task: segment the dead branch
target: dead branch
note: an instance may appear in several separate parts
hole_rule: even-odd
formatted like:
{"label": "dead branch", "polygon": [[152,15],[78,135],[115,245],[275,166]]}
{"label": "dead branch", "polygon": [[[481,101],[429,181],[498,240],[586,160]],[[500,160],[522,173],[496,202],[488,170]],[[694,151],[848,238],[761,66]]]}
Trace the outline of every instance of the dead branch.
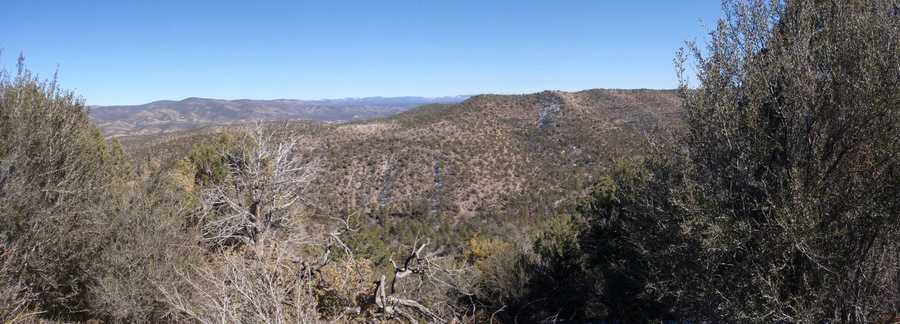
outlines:
{"label": "dead branch", "polygon": [[301,158],[300,149],[300,138],[295,135],[264,131],[260,124],[254,129],[235,142],[236,147],[222,149],[218,154],[226,161],[227,179],[222,183],[215,183],[203,188],[202,193],[204,205],[210,213],[216,215],[202,225],[205,240],[210,246],[217,247],[236,244],[257,245],[266,240],[271,230],[283,227],[301,203],[306,201],[306,192],[318,172],[318,161],[306,161]]}
{"label": "dead branch", "polygon": [[422,275],[429,276],[428,270],[434,262],[434,254],[423,255],[424,248],[429,245],[430,241],[418,246],[414,245],[409,255],[404,259],[402,266],[398,266],[391,254],[390,261],[394,268],[394,276],[391,281],[390,293],[386,286],[387,281],[386,276],[382,275],[380,280],[375,282],[376,286],[371,297],[357,307],[347,308],[335,321],[346,315],[359,315],[366,312],[370,307],[375,306],[374,317],[395,318],[404,318],[410,323],[418,323],[409,311],[413,311],[428,318],[432,323],[449,323],[433,310],[412,299],[395,296],[396,292],[395,286],[398,281],[413,275]]}

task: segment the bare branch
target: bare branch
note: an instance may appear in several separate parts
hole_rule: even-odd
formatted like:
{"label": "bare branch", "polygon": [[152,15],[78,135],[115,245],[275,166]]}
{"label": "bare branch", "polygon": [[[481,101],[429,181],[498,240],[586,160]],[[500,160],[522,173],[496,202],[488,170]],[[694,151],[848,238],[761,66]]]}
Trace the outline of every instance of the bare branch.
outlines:
{"label": "bare branch", "polygon": [[214,183],[204,188],[202,192],[204,205],[211,220],[202,224],[204,239],[209,245],[215,247],[238,244],[259,244],[267,238],[271,231],[283,227],[289,218],[300,209],[299,203],[306,201],[306,192],[319,170],[318,160],[304,161],[301,157],[298,147],[299,137],[286,132],[278,133],[264,130],[260,124],[253,129],[236,140],[233,148],[222,148],[219,153],[226,163],[227,176],[223,183]]}

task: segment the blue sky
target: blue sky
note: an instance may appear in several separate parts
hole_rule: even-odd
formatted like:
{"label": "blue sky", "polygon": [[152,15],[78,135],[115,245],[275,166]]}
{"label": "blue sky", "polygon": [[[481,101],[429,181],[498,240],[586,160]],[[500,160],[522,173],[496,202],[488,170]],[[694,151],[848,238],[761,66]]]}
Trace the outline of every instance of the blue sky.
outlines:
{"label": "blue sky", "polygon": [[702,39],[706,35],[700,19],[710,25],[722,15],[719,1],[430,1],[120,1],[34,1],[0,0],[0,63],[12,72],[19,53],[25,54],[27,67],[44,77],[51,77],[58,66],[60,84],[84,97],[89,105],[140,104],[157,100],[196,97],[227,99],[310,99],[375,96],[435,96],[488,93],[514,94],[553,90],[574,91],[595,88],[674,88],[677,84],[672,59],[685,40]]}

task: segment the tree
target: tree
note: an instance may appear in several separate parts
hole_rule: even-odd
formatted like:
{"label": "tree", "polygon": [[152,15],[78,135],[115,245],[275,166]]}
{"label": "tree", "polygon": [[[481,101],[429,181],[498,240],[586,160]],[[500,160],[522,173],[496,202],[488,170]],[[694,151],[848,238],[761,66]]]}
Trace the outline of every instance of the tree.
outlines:
{"label": "tree", "polygon": [[264,130],[259,124],[251,133],[239,135],[237,139],[223,140],[214,157],[207,154],[210,148],[203,147],[191,157],[200,176],[196,179],[202,187],[203,206],[207,210],[205,218],[201,223],[204,239],[210,246],[219,247],[228,245],[247,244],[255,245],[264,243],[270,232],[286,225],[290,218],[298,215],[307,190],[318,171],[317,161],[304,161],[300,151],[299,137],[289,134]]}
{"label": "tree", "polygon": [[[745,2],[723,1],[727,17],[719,21],[705,49],[689,42],[686,54],[678,58],[688,126],[684,149],[687,157],[686,186],[696,198],[686,209],[692,216],[692,233],[703,244],[708,289],[719,292],[722,315],[732,320],[869,322],[881,319],[895,319],[900,309],[900,256],[897,252],[900,233],[900,58],[900,4],[890,0],[819,1],[815,0],[777,1],[754,0]],[[690,57],[696,70],[698,86],[692,89],[683,71]]]}
{"label": "tree", "polygon": [[586,265],[600,294],[607,318],[629,322],[642,322],[681,319],[690,321],[709,314],[713,299],[697,289],[706,279],[698,273],[703,270],[698,264],[701,255],[697,239],[684,230],[691,225],[685,205],[691,204],[684,185],[683,160],[670,153],[657,152],[654,156],[643,156],[617,162],[608,174],[608,178],[601,178],[581,202],[577,210],[589,224],[579,236],[582,249],[587,255]]}

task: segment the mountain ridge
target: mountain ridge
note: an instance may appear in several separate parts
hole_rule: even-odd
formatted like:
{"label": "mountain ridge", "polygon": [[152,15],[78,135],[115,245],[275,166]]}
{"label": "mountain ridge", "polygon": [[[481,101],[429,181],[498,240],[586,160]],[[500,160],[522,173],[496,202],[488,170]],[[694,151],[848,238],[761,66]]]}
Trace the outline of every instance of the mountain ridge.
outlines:
{"label": "mountain ridge", "polygon": [[401,112],[421,105],[433,103],[458,103],[470,97],[461,95],[440,97],[373,97],[311,100],[287,99],[262,100],[248,99],[229,100],[192,97],[177,101],[171,100],[161,100],[139,105],[105,106],[91,106],[91,119],[98,124],[106,135],[113,136],[142,135],[187,130],[204,126],[249,122],[306,119],[327,122],[341,122],[374,118]]}

